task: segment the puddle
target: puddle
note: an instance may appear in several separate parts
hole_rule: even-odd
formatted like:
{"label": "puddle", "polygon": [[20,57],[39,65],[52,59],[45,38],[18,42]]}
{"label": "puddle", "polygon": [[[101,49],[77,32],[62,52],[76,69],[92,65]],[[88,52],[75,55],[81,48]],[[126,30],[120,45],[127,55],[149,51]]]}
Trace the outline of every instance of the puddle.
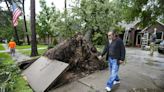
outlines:
{"label": "puddle", "polygon": [[157,57],[162,58],[164,58],[164,54],[159,54],[158,52]]}
{"label": "puddle", "polygon": [[160,91],[159,90],[159,89],[146,88],[135,88],[131,89],[127,92],[162,92]]}
{"label": "puddle", "polygon": [[145,59],[146,60],[145,64],[153,67],[160,68],[160,70],[164,70],[164,62],[162,61],[157,60]]}
{"label": "puddle", "polygon": [[147,61],[153,62],[164,63],[164,59],[155,59],[145,58],[146,62]]}
{"label": "puddle", "polygon": [[145,64],[152,66],[158,66],[160,65],[152,62],[146,62]]}

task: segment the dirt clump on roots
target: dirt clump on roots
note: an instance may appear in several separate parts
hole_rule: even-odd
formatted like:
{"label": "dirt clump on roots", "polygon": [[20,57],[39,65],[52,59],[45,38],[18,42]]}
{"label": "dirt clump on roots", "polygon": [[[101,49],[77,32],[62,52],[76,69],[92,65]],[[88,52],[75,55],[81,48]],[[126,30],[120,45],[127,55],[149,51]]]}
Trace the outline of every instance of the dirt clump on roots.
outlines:
{"label": "dirt clump on roots", "polygon": [[62,42],[55,47],[51,49],[50,49],[46,52],[45,52],[43,56],[45,56],[52,60],[58,60],[69,64],[69,70],[65,74],[64,79],[68,80],[77,79],[85,76],[98,70],[102,70],[106,68],[107,68],[107,63],[102,60],[100,60],[96,57],[100,55],[100,54],[94,46],[90,43],[86,41],[84,37],[81,33],[77,33],[76,35],[71,38],[68,39]]}

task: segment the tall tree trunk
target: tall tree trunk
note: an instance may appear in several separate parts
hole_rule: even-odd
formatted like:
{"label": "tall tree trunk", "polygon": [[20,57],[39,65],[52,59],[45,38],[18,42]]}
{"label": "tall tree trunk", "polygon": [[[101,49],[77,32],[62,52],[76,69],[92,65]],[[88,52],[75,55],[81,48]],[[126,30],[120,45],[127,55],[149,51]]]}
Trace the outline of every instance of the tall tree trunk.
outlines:
{"label": "tall tree trunk", "polygon": [[23,1],[22,5],[23,9],[23,13],[24,13],[23,15],[24,19],[23,17],[24,21],[24,28],[26,32],[27,41],[28,45],[30,45],[29,34],[28,36],[27,26],[25,13],[24,1],[24,0]]}
{"label": "tall tree trunk", "polygon": [[19,38],[16,27],[13,26],[12,17],[12,11],[11,11],[9,6],[7,2],[7,0],[5,0],[6,5],[10,14],[11,18],[11,24],[15,32],[15,34],[13,35],[16,39],[16,41],[18,44],[19,46],[20,43]]}
{"label": "tall tree trunk", "polygon": [[65,3],[65,18],[67,15],[67,0],[65,0],[64,5]]}
{"label": "tall tree trunk", "polygon": [[67,0],[65,0],[64,3],[65,8],[64,13],[65,21],[66,33],[67,34],[68,34],[67,30],[68,32],[67,28],[68,30],[67,25]]}
{"label": "tall tree trunk", "polygon": [[48,35],[48,45],[50,45],[49,39],[50,41],[49,37],[49,33]]}
{"label": "tall tree trunk", "polygon": [[37,46],[36,36],[35,23],[35,0],[31,0],[30,4],[31,2],[31,26],[30,26],[32,34],[31,37],[31,56],[37,56],[38,55]]}
{"label": "tall tree trunk", "polygon": [[46,43],[46,37],[42,38],[44,39],[44,43]]}
{"label": "tall tree trunk", "polygon": [[[67,0],[65,0],[64,4],[65,8],[64,13],[65,21],[66,33],[67,34],[69,35],[68,25],[69,27],[68,23],[67,14]],[[65,34],[65,36],[66,36],[66,35]]]}
{"label": "tall tree trunk", "polygon": [[16,27],[14,27],[15,32],[15,36],[17,40],[18,45],[20,45],[19,37],[17,31]]}

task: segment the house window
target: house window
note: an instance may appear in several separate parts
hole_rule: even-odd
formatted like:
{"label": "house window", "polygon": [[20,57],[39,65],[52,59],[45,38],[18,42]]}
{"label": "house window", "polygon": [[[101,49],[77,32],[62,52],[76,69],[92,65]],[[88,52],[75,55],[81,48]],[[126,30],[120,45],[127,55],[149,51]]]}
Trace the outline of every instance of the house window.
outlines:
{"label": "house window", "polygon": [[157,39],[162,39],[162,32],[158,32],[156,33]]}

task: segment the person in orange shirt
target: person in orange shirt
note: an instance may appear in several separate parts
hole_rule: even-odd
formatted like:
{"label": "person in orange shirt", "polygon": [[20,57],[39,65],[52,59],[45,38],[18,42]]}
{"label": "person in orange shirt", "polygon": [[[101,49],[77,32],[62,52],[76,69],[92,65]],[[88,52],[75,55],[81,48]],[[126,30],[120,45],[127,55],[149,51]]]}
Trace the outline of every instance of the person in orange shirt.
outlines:
{"label": "person in orange shirt", "polygon": [[15,44],[14,40],[11,39],[8,45],[8,46],[10,50],[11,55],[14,56],[15,56],[15,52],[16,42]]}

